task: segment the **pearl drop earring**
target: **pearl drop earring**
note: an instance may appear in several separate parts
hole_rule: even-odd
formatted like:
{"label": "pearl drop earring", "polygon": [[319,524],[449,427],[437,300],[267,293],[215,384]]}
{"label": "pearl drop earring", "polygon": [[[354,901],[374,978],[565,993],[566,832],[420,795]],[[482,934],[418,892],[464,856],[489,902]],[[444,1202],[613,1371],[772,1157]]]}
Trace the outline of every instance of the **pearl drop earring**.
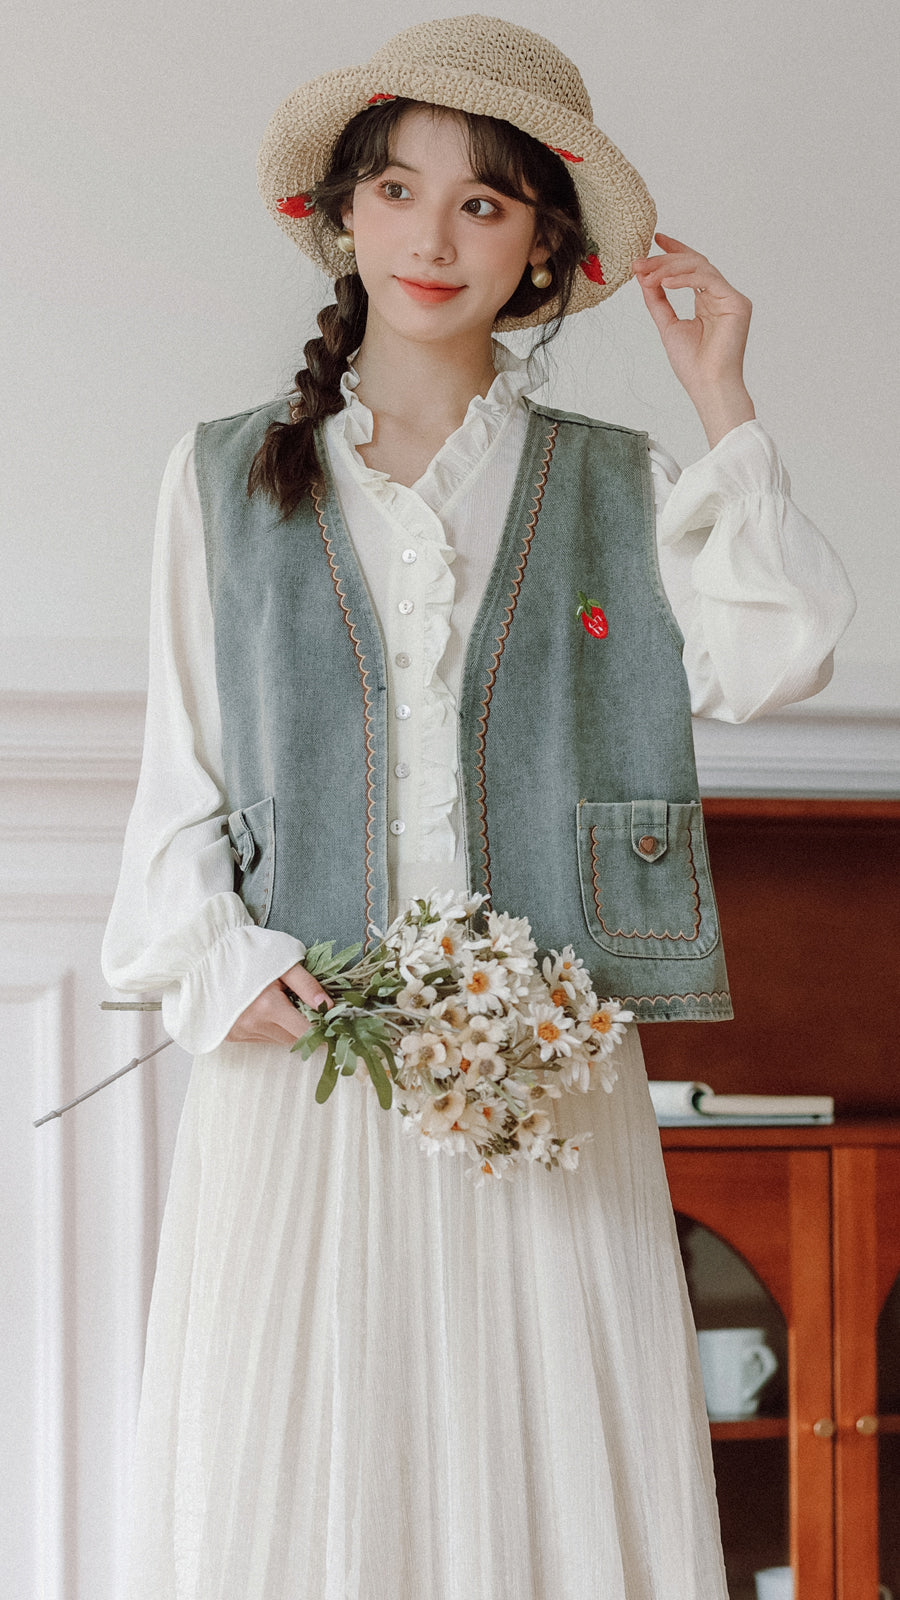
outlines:
{"label": "pearl drop earring", "polygon": [[345,228],[338,233],[335,240],[337,248],[343,253],[349,255],[355,252],[354,236],[350,230]]}
{"label": "pearl drop earring", "polygon": [[531,271],[531,281],[535,288],[542,289],[549,287],[553,280],[553,276],[552,272],[547,265],[535,265]]}

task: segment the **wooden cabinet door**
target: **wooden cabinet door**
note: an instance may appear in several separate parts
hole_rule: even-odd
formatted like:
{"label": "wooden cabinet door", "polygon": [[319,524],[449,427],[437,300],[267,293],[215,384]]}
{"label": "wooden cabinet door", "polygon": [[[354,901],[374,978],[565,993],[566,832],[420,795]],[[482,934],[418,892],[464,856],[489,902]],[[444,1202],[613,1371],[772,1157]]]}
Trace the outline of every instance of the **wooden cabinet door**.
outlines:
{"label": "wooden cabinet door", "polygon": [[830,1600],[834,1595],[834,1441],[833,1436],[830,1157],[828,1150],[734,1149],[711,1151],[668,1149],[665,1155],[673,1206],[716,1233],[744,1257],[782,1309],[788,1327],[789,1395],[790,1559],[795,1575],[795,1600]]}
{"label": "wooden cabinet door", "polygon": [[836,1530],[837,1600],[877,1600],[879,1579],[878,1560],[878,1429],[897,1427],[897,1416],[879,1418],[876,1331],[880,1313],[900,1270],[900,1150],[889,1148],[845,1148],[834,1150],[834,1232],[836,1439]]}

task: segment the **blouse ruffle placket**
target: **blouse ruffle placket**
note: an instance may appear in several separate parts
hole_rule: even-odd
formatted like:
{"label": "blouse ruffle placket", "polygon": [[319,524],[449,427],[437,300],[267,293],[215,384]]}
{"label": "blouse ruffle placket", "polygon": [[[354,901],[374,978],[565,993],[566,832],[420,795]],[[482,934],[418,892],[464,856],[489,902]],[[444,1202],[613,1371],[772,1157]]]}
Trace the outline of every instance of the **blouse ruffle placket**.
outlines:
{"label": "blouse ruffle placket", "polygon": [[440,670],[450,636],[456,585],[451,567],[456,555],[438,512],[468,487],[474,473],[483,469],[491,449],[529,383],[527,365],[505,349],[498,353],[501,370],[486,397],[475,396],[460,427],[450,436],[415,486],[407,487],[365,464],[356,447],[370,443],[375,426],[371,412],[354,393],[360,378],[351,366],[341,382],[345,409],[327,420],[326,441],[332,465],[346,470],[335,474],[362,496],[367,515],[361,520],[343,509],[384,635],[389,693],[389,861],[392,881],[400,886],[418,863],[450,866],[457,858],[456,700]]}

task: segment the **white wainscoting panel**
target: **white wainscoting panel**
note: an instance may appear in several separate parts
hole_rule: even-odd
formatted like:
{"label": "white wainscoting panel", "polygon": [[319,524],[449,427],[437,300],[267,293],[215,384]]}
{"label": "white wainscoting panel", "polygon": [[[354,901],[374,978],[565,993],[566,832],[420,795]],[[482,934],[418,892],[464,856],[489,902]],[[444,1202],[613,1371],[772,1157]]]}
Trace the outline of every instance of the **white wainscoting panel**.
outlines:
{"label": "white wainscoting panel", "polygon": [[99,951],[118,868],[122,836],[136,781],[143,715],[141,696],[0,696],[0,791],[4,849],[0,897],[0,1062],[3,1194],[0,1408],[0,1592],[15,1600],[122,1600],[129,1499],[130,1464],[141,1373],[144,1332],[163,1201],[188,1062],[174,1045],[65,1115],[35,1129],[32,1123],[165,1038],[158,1014],[102,1012],[99,1001],[113,997],[100,974]]}

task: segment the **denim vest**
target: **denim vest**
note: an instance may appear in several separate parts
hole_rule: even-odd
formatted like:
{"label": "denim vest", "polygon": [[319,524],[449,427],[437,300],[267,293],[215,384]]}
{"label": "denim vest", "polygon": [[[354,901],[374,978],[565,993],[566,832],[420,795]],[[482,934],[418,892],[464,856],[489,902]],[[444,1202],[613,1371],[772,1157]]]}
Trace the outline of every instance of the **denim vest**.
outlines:
{"label": "denim vest", "polygon": [[[598,995],[619,997],[642,1021],[726,1019],[732,1015],[694,760],[688,688],[681,661],[683,641],[662,587],[656,559],[653,492],[646,435],[531,403],[527,435],[502,537],[467,647],[458,710],[458,751],[470,889],[487,893],[496,909],[529,918],[540,950],[571,944],[591,972]],[[323,495],[308,497],[286,523],[265,495],[246,496],[248,470],[270,420],[287,418],[285,401],[198,427],[195,457],[204,522],[236,889],[256,922],[288,931],[306,942],[333,937],[337,947],[367,939],[387,922],[387,681],[383,638],[327,470],[324,440],[317,442],[327,481]],[[578,591],[601,605],[609,635],[593,638],[576,615]]]}

